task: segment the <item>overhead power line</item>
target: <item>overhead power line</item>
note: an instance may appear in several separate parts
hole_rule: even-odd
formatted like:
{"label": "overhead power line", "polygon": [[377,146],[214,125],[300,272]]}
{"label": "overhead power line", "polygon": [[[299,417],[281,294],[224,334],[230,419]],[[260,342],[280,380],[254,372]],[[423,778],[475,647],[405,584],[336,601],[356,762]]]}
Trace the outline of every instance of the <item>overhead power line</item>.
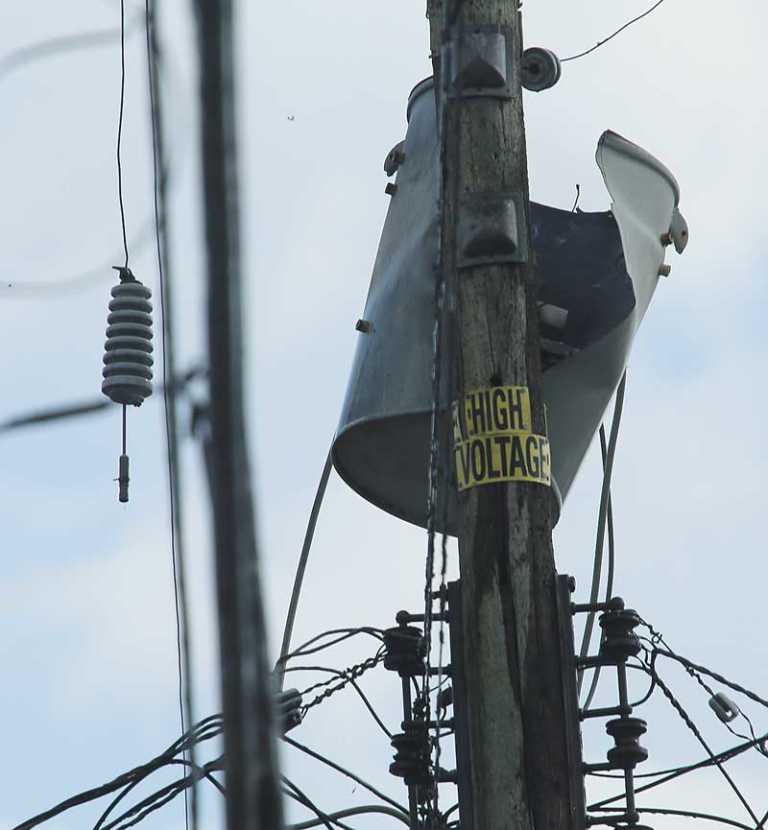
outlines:
{"label": "overhead power line", "polygon": [[584,51],[568,57],[559,59],[561,63],[575,60],[583,57],[593,52],[614,38],[619,34],[632,25],[650,14],[664,2],[664,0],[658,0],[655,4],[644,12],[622,25],[621,27],[605,38],[597,42],[595,45]]}
{"label": "overhead power line", "polygon": [[[157,264],[160,290],[163,398],[169,496],[171,559],[174,594],[180,724],[183,733],[188,722],[194,722],[192,656],[187,591],[178,438],[178,415],[175,384],[168,384],[168,377],[176,377],[173,308],[173,297],[170,279],[168,234],[166,165],[163,138],[162,105],[158,61],[159,53],[154,4],[151,0],[145,0],[145,24],[147,72],[149,91],[152,161],[153,202]],[[195,781],[193,780],[190,805],[185,792],[185,818],[190,819],[193,830],[197,828],[197,805]],[[194,744],[189,749],[189,761],[195,766]]]}

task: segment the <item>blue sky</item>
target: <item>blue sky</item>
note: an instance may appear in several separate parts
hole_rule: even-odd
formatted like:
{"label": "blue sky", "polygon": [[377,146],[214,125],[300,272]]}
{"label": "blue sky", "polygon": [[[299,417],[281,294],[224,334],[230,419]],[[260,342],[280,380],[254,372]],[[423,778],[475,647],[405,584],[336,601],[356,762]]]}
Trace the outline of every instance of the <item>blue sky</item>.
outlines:
{"label": "blue sky", "polygon": [[[762,144],[768,122],[761,73],[762,37],[768,17],[763,5],[743,0],[715,13],[685,0],[668,0],[656,12],[592,55],[566,65],[556,88],[525,99],[532,198],[569,208],[578,182],[584,210],[606,210],[610,204],[593,157],[598,136],[609,127],[656,154],[677,176],[692,242],[657,291],[632,352],[614,489],[618,550],[617,589],[682,652],[759,691],[768,688],[766,648],[760,625],[766,570],[764,550],[766,238],[763,198],[768,179]],[[308,509],[337,420],[386,204],[383,158],[404,133],[407,93],[430,70],[423,4],[402,0],[366,7],[344,0],[328,5],[286,0],[272,8],[240,3],[239,25],[242,179],[250,438],[255,471],[263,580],[271,646],[275,653]],[[157,395],[129,417],[131,504],[119,506],[114,482],[120,438],[119,412],[1,437],[0,494],[3,516],[0,658],[6,667],[0,698],[7,717],[0,827],[9,826],[75,792],[103,781],[164,749],[178,734],[175,646],[161,406]],[[0,355],[0,419],[50,404],[98,396],[107,301],[121,244],[114,161],[120,62],[117,43],[79,54],[50,58],[0,78],[5,117],[0,139],[3,189],[0,312],[5,347]],[[323,509],[296,632],[297,641],[335,625],[389,625],[398,609],[419,607],[426,535],[365,503],[334,477]],[[204,283],[197,145],[196,81],[190,3],[163,3],[162,34],[170,66],[163,80],[172,169],[173,277],[177,298],[179,364],[191,367],[204,355]],[[185,425],[182,462],[198,715],[218,709],[218,682],[208,510],[199,452]],[[404,790],[386,771],[391,750],[354,699],[340,695],[312,712],[296,737],[353,767],[400,799]],[[573,4],[545,0],[524,9],[526,45],[544,45],[562,56],[583,50],[646,7],[635,0]],[[143,43],[139,31],[129,39],[124,164],[129,237],[151,216],[151,179]],[[6,15],[0,42],[2,53],[43,38],[118,25],[120,5],[110,0],[83,0],[62,6],[30,0]],[[558,567],[587,591],[599,494],[599,459],[592,448],[566,504],[555,538]],[[651,769],[699,758],[690,735],[662,700],[646,708]],[[285,769],[325,810],[361,799],[349,785],[284,751]],[[739,806],[717,777],[682,782],[656,802],[739,815]],[[724,748],[729,738],[683,672],[668,675],[714,745]],[[390,725],[399,722],[397,682],[383,672],[371,675],[367,687]],[[760,809],[763,758],[755,753],[736,769]],[[133,271],[159,293],[151,245],[132,247]],[[103,266],[103,273],[74,290],[34,287]],[[181,827],[182,813],[176,803],[143,825],[158,830]],[[368,656],[370,645],[355,642],[327,659],[341,667]],[[587,757],[600,760],[609,744],[600,727],[584,731]],[[222,826],[218,793],[204,797],[204,830]],[[96,812],[86,810],[52,823],[56,830],[80,829]],[[658,818],[651,825],[674,830],[686,822]],[[369,819],[359,827],[384,827],[387,819]]]}

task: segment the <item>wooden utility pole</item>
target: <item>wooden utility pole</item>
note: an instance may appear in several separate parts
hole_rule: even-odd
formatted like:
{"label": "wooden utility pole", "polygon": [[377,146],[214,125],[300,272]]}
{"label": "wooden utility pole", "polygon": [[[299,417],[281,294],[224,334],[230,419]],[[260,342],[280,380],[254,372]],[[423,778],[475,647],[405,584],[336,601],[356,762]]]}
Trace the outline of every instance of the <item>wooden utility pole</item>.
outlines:
{"label": "wooden utility pole", "polygon": [[[540,364],[533,261],[528,218],[528,182],[520,74],[522,34],[517,0],[433,0],[429,7],[433,61],[438,43],[443,49],[437,84],[443,147],[442,269],[446,282],[449,335],[454,341],[456,399],[463,429],[472,434],[464,403],[466,393],[503,387],[528,387],[531,407],[529,434],[547,434],[540,392]],[[568,761],[562,672],[573,670],[561,661],[551,532],[553,491],[543,484],[517,480],[489,484],[487,478],[481,487],[470,484],[459,493],[463,522],[459,540],[463,614],[464,658],[473,807],[472,830],[572,830],[579,825],[569,798],[572,773]],[[490,425],[474,424],[474,433],[492,432]],[[500,466],[492,478],[506,478]]]}
{"label": "wooden utility pole", "polygon": [[273,685],[268,667],[264,617],[258,573],[255,525],[244,417],[242,310],[239,247],[238,167],[236,149],[233,0],[195,0],[200,60],[202,154],[208,263],[208,330],[210,357],[211,484],[215,541],[226,768],[228,830],[278,830],[283,826],[272,713]]}

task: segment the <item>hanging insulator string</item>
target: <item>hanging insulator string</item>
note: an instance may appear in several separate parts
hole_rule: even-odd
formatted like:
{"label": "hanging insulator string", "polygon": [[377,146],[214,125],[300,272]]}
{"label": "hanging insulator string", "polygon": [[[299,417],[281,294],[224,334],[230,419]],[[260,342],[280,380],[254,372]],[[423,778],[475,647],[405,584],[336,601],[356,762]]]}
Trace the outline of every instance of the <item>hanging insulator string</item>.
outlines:
{"label": "hanging insulator string", "polygon": [[122,453],[119,460],[119,502],[128,502],[129,462],[127,451],[127,405],[139,406],[152,392],[153,363],[151,291],[134,277],[129,268],[116,266],[120,276],[120,283],[112,288],[105,347],[102,392],[112,400],[122,405]]}

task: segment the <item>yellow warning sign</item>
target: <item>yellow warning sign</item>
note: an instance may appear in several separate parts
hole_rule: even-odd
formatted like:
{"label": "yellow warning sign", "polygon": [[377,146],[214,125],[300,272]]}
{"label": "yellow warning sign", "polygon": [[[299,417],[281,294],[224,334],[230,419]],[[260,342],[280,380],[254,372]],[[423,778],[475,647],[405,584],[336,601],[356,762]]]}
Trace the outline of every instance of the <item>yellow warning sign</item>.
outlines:
{"label": "yellow warning sign", "polygon": [[454,402],[452,414],[455,464],[459,492],[478,485],[511,481],[523,481],[539,483],[549,486],[551,482],[551,461],[548,437],[533,433],[529,390],[522,386],[500,386],[467,392],[462,402]]}

